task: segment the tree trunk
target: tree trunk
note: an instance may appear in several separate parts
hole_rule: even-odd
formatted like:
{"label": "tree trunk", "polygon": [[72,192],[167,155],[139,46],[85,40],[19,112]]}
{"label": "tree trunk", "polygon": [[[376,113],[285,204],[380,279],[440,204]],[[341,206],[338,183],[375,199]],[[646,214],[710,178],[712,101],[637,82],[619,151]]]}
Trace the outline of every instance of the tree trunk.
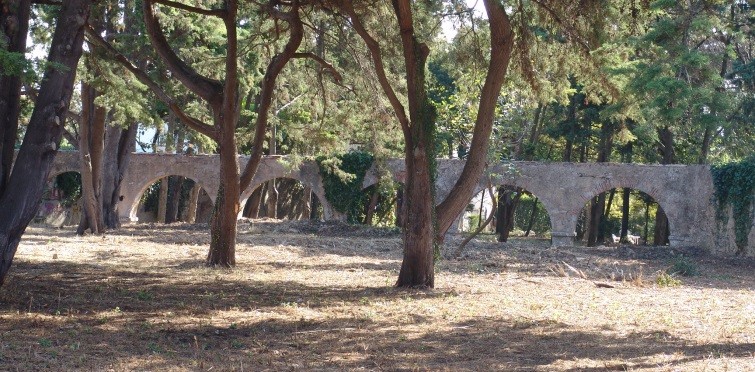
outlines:
{"label": "tree trunk", "polygon": [[628,232],[629,214],[629,206],[631,189],[627,188],[624,188],[622,198],[622,209],[621,230],[620,235],[621,241],[627,241]]}
{"label": "tree trunk", "polygon": [[536,218],[538,213],[538,207],[537,209],[538,202],[538,198],[535,198],[533,204],[525,234],[523,236],[528,237],[533,227]]}
{"label": "tree trunk", "polygon": [[77,234],[82,235],[88,228],[92,234],[103,234],[105,225],[103,215],[102,189],[103,159],[106,119],[107,113],[105,109],[95,104],[95,100],[99,94],[91,85],[82,82],[81,86],[82,108],[82,122],[79,129],[79,141],[80,167],[82,190],[83,213],[81,221],[77,230]]}
{"label": "tree trunk", "polygon": [[404,199],[404,185],[400,185],[398,189],[396,194],[395,215],[396,226],[403,229],[405,226],[405,222]]}
{"label": "tree trunk", "polygon": [[170,176],[168,179],[168,196],[166,206],[166,211],[165,222],[169,224],[170,223],[179,222],[179,206],[182,188],[185,178],[181,176]]}
{"label": "tree trunk", "polygon": [[236,158],[237,151],[234,130],[221,133],[220,154],[220,174],[221,180],[211,221],[211,242],[206,262],[208,266],[214,266],[231,267],[235,265],[235,249],[237,226],[237,217],[240,207],[240,185],[238,164]]}
{"label": "tree trunk", "polygon": [[597,244],[602,243],[600,231],[602,230],[603,224],[603,213],[605,206],[605,193],[601,193],[590,201],[590,215],[588,229],[588,239],[587,246],[594,246]]}
{"label": "tree trunk", "polygon": [[310,219],[312,212],[312,202],[313,194],[311,188],[305,186],[303,196],[303,202],[302,219]]}
{"label": "tree trunk", "polygon": [[[62,3],[47,61],[59,67],[48,68],[45,72],[30,120],[10,178],[0,197],[0,203],[3,207],[3,212],[0,216],[0,286],[3,284],[10,268],[23,232],[37,211],[42,192],[63,133],[63,125],[68,109],[76,73],[76,67],[82,52],[82,44],[91,1],[87,0],[69,0]],[[28,11],[28,2],[23,1],[18,9],[20,14]],[[2,85],[0,91],[17,89],[16,87]],[[24,24],[29,19],[19,19],[20,24]],[[11,108],[17,103],[9,102]],[[7,128],[0,128],[7,133]],[[2,93],[6,96],[14,95]]]}
{"label": "tree trunk", "polygon": [[278,197],[279,195],[275,179],[268,181],[267,194],[267,200],[266,204],[267,208],[266,207],[267,212],[266,216],[273,219],[277,218],[277,213]]}
{"label": "tree trunk", "polygon": [[[14,158],[14,152],[17,136],[19,117],[21,108],[20,101],[22,81],[22,75],[4,75],[0,70],[0,196],[4,193],[11,174],[11,170]],[[6,41],[6,46],[0,43],[0,47],[11,53],[25,54],[30,12],[30,0],[5,0],[0,2],[0,40]]]}
{"label": "tree trunk", "polygon": [[373,218],[378,201],[380,194],[376,186],[374,191],[371,195],[369,202],[366,207],[364,224],[370,226],[373,224]]}
{"label": "tree trunk", "polygon": [[314,193],[311,193],[311,203],[309,219],[312,220],[320,220],[320,216],[319,212],[320,206],[320,201]]}
{"label": "tree trunk", "polygon": [[668,220],[664,212],[659,205],[656,214],[655,226],[654,239],[654,245],[660,246],[669,244],[669,238],[670,232],[668,224]]}
{"label": "tree trunk", "polygon": [[[658,151],[661,156],[661,164],[673,164],[676,162],[673,133],[670,128],[670,127],[667,126],[657,129],[659,139],[658,144]],[[666,215],[665,215],[659,204],[656,216],[656,221],[654,233],[654,245],[663,245],[668,244],[670,232]]]}
{"label": "tree trunk", "polygon": [[197,210],[198,203],[200,191],[201,189],[198,183],[194,182],[194,183],[190,191],[188,201],[187,200],[188,205],[186,215],[186,219],[185,217],[187,223],[192,224],[196,222]]}
{"label": "tree trunk", "polygon": [[160,179],[160,185],[158,201],[157,222],[162,224],[167,223],[166,216],[168,198],[169,186],[169,177],[166,176]]}
{"label": "tree trunk", "polygon": [[115,229],[120,227],[119,213],[119,209],[121,198],[120,192],[121,184],[130,161],[131,155],[134,150],[138,123],[134,123],[125,129],[113,126],[108,127],[106,137],[106,151],[104,155],[103,165],[104,169],[102,187],[103,217],[106,229]]}
{"label": "tree trunk", "polygon": [[405,189],[406,195],[404,202],[405,215],[403,220],[410,221],[403,230],[404,234],[403,244],[404,254],[401,268],[396,286],[401,287],[434,287],[434,251],[433,198],[428,196],[433,195],[433,189],[430,160],[423,140],[410,151],[406,158],[407,180]]}
{"label": "tree trunk", "polygon": [[[379,44],[365,29],[351,2],[342,2],[341,7],[348,16],[353,28],[367,44],[381,88],[387,96],[401,128],[404,140],[406,171],[405,198],[403,203],[402,214],[407,225],[404,229],[404,256],[397,283],[397,287],[434,287],[433,261],[434,243],[439,242],[473,195],[475,187],[485,169],[489,138],[492,130],[494,112],[500,91],[505,78],[513,46],[513,31],[506,11],[501,3],[491,0],[484,1],[490,27],[490,61],[481,93],[469,155],[461,174],[446,198],[436,208],[434,198],[434,184],[435,160],[433,134],[435,121],[433,108],[427,97],[425,82],[425,69],[429,48],[415,38],[411,2],[407,0],[394,0],[393,7],[398,23],[402,45],[408,107],[408,114],[386,75]],[[434,210],[437,217],[437,225],[433,220]]]}
{"label": "tree trunk", "polygon": [[263,187],[259,185],[252,193],[248,199],[246,203],[245,208],[243,215],[245,217],[254,219],[258,218]]}
{"label": "tree trunk", "polygon": [[508,186],[503,186],[498,189],[498,210],[496,224],[496,231],[498,234],[498,242],[506,242],[514,226],[514,218],[517,206],[521,197],[522,189]]}

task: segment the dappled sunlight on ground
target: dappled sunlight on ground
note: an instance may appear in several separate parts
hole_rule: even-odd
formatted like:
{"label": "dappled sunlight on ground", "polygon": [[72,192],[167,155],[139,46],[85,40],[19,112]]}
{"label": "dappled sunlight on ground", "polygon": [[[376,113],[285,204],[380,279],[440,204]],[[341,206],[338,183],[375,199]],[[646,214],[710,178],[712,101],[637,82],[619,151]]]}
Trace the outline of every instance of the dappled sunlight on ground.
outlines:
{"label": "dappled sunlight on ground", "polygon": [[[646,252],[641,248],[583,248],[547,249],[547,242],[512,239],[511,243],[473,242],[460,260],[442,260],[437,266],[435,291],[394,290],[401,257],[400,237],[393,231],[327,224],[247,222],[240,227],[236,269],[207,269],[203,264],[209,238],[205,226],[128,226],[105,237],[77,237],[70,231],[31,227],[19,249],[8,283],[0,291],[0,364],[23,370],[253,370],[372,369],[600,371],[610,370],[755,370],[755,266],[751,261],[721,260],[697,253],[688,259],[700,270],[696,277],[678,277],[680,286],[657,286],[658,273],[672,265],[679,252]],[[450,238],[447,245],[458,244],[459,238]]]}

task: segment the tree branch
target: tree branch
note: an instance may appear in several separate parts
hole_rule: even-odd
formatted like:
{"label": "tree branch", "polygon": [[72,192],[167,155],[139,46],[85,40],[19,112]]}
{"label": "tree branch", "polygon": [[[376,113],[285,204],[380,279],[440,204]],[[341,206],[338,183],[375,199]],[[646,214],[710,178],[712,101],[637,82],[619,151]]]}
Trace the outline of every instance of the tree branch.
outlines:
{"label": "tree branch", "polygon": [[351,23],[357,33],[363,40],[366,44],[370,52],[380,86],[386,95],[401,126],[405,138],[411,138],[410,131],[410,123],[404,108],[387,78],[379,44],[369,33],[365,28],[355,10],[353,6],[352,0],[347,0],[343,2],[342,8],[348,16]]}
{"label": "tree branch", "polygon": [[485,7],[488,15],[490,31],[490,58],[485,81],[480,94],[479,106],[468,157],[461,174],[457,180],[448,196],[435,208],[438,222],[438,234],[441,238],[450,227],[460,211],[464,209],[474,192],[474,187],[479,181],[486,166],[489,142],[497,100],[506,76],[514,45],[514,36],[510,20],[502,4],[497,0],[484,0]]}
{"label": "tree branch", "polygon": [[144,17],[146,29],[152,44],[156,51],[163,61],[175,76],[179,80],[190,90],[217,108],[222,104],[222,98],[223,84],[219,81],[202,76],[177,55],[170,46],[154,13],[153,4],[156,0],[144,0],[143,5]]}
{"label": "tree branch", "polygon": [[294,54],[291,58],[309,58],[315,61],[321,65],[323,69],[329,71],[337,82],[340,83],[342,80],[342,76],[330,63],[326,61],[322,58],[311,52],[300,52]]}
{"label": "tree branch", "polygon": [[188,115],[180,109],[173,98],[169,95],[154,81],[142,70],[129,61],[127,57],[118,51],[109,43],[105,40],[90,27],[87,33],[90,42],[94,45],[104,50],[112,57],[114,61],[120,64],[132,73],[140,82],[144,84],[156,95],[158,99],[165,103],[168,107],[186,126],[217,141],[217,132],[216,128]]}
{"label": "tree branch", "polygon": [[220,17],[221,18],[225,17],[226,13],[226,9],[206,9],[192,6],[184,4],[179,2],[167,0],[153,0],[153,2],[190,12],[204,15]]}
{"label": "tree branch", "polygon": [[289,39],[286,44],[283,51],[275,56],[268,65],[262,84],[261,90],[256,100],[257,117],[255,123],[255,133],[252,148],[252,154],[243,171],[240,177],[240,190],[243,192],[250,184],[259,166],[263,153],[263,144],[268,123],[268,117],[277,78],[280,73],[288,62],[292,59],[299,47],[302,41],[304,33],[303,25],[298,13],[298,5],[293,5],[291,11],[284,13],[273,8],[272,6],[268,7],[268,11],[276,17],[286,20],[290,26],[290,30]]}

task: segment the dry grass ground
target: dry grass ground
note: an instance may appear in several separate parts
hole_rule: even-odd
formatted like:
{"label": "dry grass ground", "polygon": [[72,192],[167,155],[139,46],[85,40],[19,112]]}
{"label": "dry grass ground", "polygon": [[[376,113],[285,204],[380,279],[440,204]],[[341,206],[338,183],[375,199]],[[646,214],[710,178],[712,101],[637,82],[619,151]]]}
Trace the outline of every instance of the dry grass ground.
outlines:
{"label": "dry grass ground", "polygon": [[6,286],[0,289],[0,370],[169,370],[257,371],[262,370],[531,370],[556,371],[652,370],[667,371],[755,371],[755,263],[744,260],[721,260],[694,253],[687,263],[700,270],[696,277],[680,277],[681,286],[656,285],[657,273],[672,264],[677,253],[663,248],[588,248],[550,249],[541,241],[471,244],[462,259],[441,261],[437,268],[435,291],[392,289],[401,258],[399,237],[394,233],[333,225],[264,222],[250,225],[244,221],[240,230],[236,269],[208,269],[202,265],[208,242],[207,228],[183,226],[129,226],[103,237],[77,237],[70,231],[35,227],[28,229]]}

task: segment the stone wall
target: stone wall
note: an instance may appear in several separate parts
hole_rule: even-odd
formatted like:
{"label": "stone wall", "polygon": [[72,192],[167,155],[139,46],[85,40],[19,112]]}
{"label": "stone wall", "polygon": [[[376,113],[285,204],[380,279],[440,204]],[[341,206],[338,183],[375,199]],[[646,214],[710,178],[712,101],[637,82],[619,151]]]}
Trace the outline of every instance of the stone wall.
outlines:
{"label": "stone wall", "polygon": [[[696,246],[724,255],[730,255],[737,251],[734,243],[733,218],[724,224],[715,217],[717,209],[709,166],[695,165],[650,165],[603,163],[568,163],[514,162],[492,166],[477,186],[477,193],[489,184],[522,187],[537,196],[549,214],[552,226],[552,243],[557,246],[573,244],[578,216],[585,204],[596,195],[614,188],[630,188],[645,192],[656,200],[668,216],[671,234],[671,245],[677,247]],[[191,156],[162,154],[134,154],[123,182],[121,216],[125,220],[135,220],[139,197],[150,184],[167,175],[179,175],[192,179],[204,188],[214,202],[219,183],[218,174],[219,158],[214,155]],[[256,187],[268,180],[284,177],[298,180],[312,189],[324,206],[326,220],[339,218],[327,201],[317,165],[312,162],[289,164],[284,157],[264,157],[250,188],[242,193],[240,200],[244,201]],[[436,193],[439,200],[447,196],[465,164],[460,160],[439,160]],[[78,171],[78,155],[74,152],[60,152],[49,177],[68,171]],[[384,163],[396,181],[403,182],[405,178],[404,160],[394,159]],[[368,187],[377,182],[378,170],[373,168],[366,175],[363,186]],[[750,243],[745,251],[746,255],[755,256],[755,227],[750,234]],[[239,164],[242,168],[248,158],[239,156]]]}

